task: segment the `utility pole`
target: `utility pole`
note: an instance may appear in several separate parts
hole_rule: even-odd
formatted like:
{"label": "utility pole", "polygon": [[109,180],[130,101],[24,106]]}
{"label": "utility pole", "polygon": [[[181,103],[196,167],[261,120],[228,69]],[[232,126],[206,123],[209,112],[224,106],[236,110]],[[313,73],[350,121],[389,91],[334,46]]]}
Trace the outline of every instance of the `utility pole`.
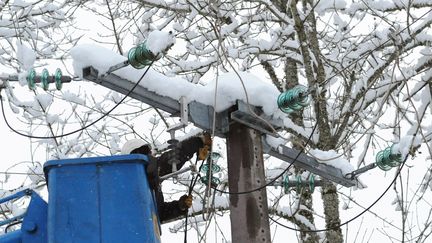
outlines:
{"label": "utility pole", "polygon": [[236,194],[236,193],[250,191],[262,186],[266,183],[265,177],[261,134],[257,131],[242,124],[234,122],[230,125],[227,137],[228,180],[230,195],[230,213],[232,242],[246,242],[250,243],[267,242],[271,242],[269,222],[266,187],[256,191],[248,193]]}

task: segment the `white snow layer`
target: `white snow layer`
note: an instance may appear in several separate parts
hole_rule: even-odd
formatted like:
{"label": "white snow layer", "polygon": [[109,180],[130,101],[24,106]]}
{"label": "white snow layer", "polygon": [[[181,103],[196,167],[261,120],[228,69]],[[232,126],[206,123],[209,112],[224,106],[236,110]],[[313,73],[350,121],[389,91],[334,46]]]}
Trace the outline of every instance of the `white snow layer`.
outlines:
{"label": "white snow layer", "polygon": [[339,154],[335,151],[334,150],[324,151],[316,149],[313,149],[308,152],[315,157],[318,162],[327,164],[332,166],[341,170],[343,175],[345,175],[353,171],[355,169],[354,168],[345,157]]}
{"label": "white snow layer", "polygon": [[153,54],[157,54],[160,53],[164,51],[175,43],[175,39],[173,34],[171,33],[173,32],[164,32],[157,30],[151,32],[148,36],[146,40],[146,45],[149,51],[150,50]]}
{"label": "white snow layer", "polygon": [[[213,106],[215,93],[217,93],[216,111],[222,111],[234,105],[237,100],[247,101],[245,90],[250,104],[256,106],[262,106],[265,113],[276,118],[286,117],[286,115],[279,111],[277,105],[277,98],[280,93],[274,85],[263,82],[250,73],[240,72],[241,80],[236,73],[226,73],[222,74],[216,79],[205,85],[191,83],[186,80],[175,77],[169,77],[150,69],[143,80],[141,81],[140,85],[151,91],[155,92],[163,96],[167,96],[177,100],[184,95],[188,102],[195,101],[199,102],[203,104]],[[82,77],[82,68],[92,66],[99,71],[99,74],[103,74],[112,66],[126,60],[126,57],[119,55],[108,49],[94,45],[85,44],[74,47],[71,52],[75,74]],[[137,82],[147,68],[138,70],[128,66],[113,72],[117,75],[133,82]]]}
{"label": "white snow layer", "polygon": [[17,53],[16,51],[17,58],[23,70],[29,70],[33,65],[36,59],[36,56],[33,50],[20,42],[18,39],[16,43],[17,47]]}

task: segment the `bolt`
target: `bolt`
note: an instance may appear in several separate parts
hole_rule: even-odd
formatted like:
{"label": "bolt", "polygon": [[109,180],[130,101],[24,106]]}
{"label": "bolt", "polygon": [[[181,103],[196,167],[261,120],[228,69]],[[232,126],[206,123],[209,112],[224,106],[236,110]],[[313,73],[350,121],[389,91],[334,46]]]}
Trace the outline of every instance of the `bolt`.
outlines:
{"label": "bolt", "polygon": [[22,226],[24,230],[30,233],[34,233],[36,231],[37,227],[37,225],[33,222],[27,222],[22,225]]}

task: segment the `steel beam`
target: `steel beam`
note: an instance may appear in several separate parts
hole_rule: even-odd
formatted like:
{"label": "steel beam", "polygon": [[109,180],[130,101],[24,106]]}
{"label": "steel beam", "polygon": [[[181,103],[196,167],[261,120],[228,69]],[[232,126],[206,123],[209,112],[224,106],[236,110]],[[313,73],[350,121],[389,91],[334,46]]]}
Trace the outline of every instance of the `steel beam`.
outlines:
{"label": "steel beam", "polygon": [[[131,97],[158,109],[160,109],[174,116],[180,116],[181,112],[181,106],[179,101],[166,96],[163,96],[151,91],[140,85],[139,85],[128,95]],[[114,74],[110,74],[105,76],[100,77],[97,70],[92,67],[83,68],[83,78],[90,81],[94,82],[107,88],[116,91],[125,95],[132,89],[135,83],[120,77]],[[205,130],[212,130],[214,110],[212,106],[206,105],[193,101],[188,104],[189,114],[189,121],[192,122],[195,126]],[[228,111],[223,111],[225,112],[216,113],[216,127],[215,134],[221,137],[225,137],[225,135],[228,130],[229,121],[228,120]]]}
{"label": "steel beam", "polygon": [[267,152],[267,154],[280,159],[286,162],[291,163],[296,166],[300,167],[314,174],[318,175],[322,178],[324,178],[346,187],[351,187],[357,184],[355,180],[351,180],[347,178],[343,175],[341,170],[330,165],[319,162],[313,158],[297,150],[287,147],[283,145],[279,145],[278,149],[270,148]]}

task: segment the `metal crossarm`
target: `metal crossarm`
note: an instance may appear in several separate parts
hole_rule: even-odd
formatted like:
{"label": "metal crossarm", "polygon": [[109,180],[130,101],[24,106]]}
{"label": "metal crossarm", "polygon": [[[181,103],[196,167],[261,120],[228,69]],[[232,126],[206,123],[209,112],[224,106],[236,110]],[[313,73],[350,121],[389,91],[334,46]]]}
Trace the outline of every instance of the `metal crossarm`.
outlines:
{"label": "metal crossarm", "polygon": [[[271,119],[264,114],[260,107],[253,106],[239,100],[235,106],[221,112],[217,112],[215,117],[216,121],[215,134],[221,137],[226,137],[228,133],[230,124],[236,122],[256,130],[263,134],[268,134],[274,136],[279,136],[274,132],[281,127],[280,122]],[[357,181],[345,178],[340,169],[319,162],[305,154],[301,154],[295,161],[298,151],[284,146],[280,146],[280,150],[271,149],[267,149],[267,153],[270,155],[290,163],[294,161],[294,165],[298,166],[324,178],[347,187],[355,186]],[[169,113],[173,116],[181,116],[181,105],[179,101],[170,97],[164,96],[148,90],[143,86],[139,85],[128,95],[131,97],[159,109]],[[87,80],[94,82],[114,91],[127,95],[136,83],[118,76],[112,73],[107,75],[100,76],[97,70],[92,67],[83,68],[83,77]],[[195,126],[208,131],[213,129],[213,117],[214,111],[212,106],[205,105],[196,101],[188,102],[188,118]]]}
{"label": "metal crossarm", "polygon": [[[158,109],[160,109],[174,116],[180,116],[181,112],[181,105],[179,101],[166,96],[163,96],[149,90],[142,86],[138,85],[129,95],[131,97]],[[84,79],[94,82],[114,91],[124,94],[128,94],[129,92],[135,84],[128,80],[120,77],[114,74],[110,74],[105,76],[99,76],[98,71],[92,67],[83,68],[83,75]],[[204,130],[211,130],[213,121],[213,107],[194,101],[193,101],[188,104],[189,114],[189,121],[192,122],[196,126]],[[227,131],[229,123],[227,110],[222,112],[216,113],[216,129],[215,133],[219,136],[223,136]]]}
{"label": "metal crossarm", "polygon": [[298,166],[312,173],[346,187],[351,187],[357,184],[355,180],[351,180],[344,177],[341,170],[330,165],[319,162],[313,158],[302,153],[297,157],[299,151],[279,144],[279,150],[272,148],[267,152],[270,155],[280,159],[289,163],[294,163],[294,165]]}

